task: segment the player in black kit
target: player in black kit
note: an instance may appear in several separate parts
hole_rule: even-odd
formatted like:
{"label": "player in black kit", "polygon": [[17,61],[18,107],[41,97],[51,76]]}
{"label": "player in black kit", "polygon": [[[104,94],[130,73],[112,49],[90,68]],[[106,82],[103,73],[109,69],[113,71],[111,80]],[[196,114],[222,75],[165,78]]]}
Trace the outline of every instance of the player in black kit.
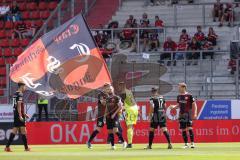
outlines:
{"label": "player in black kit", "polygon": [[165,98],[164,100],[163,96],[159,95],[157,90],[156,88],[152,88],[152,95],[150,99],[150,111],[149,116],[150,124],[149,139],[149,143],[147,147],[144,149],[152,149],[152,145],[154,137],[154,132],[158,127],[158,125],[161,129],[167,140],[168,144],[168,149],[172,149],[171,141],[170,140],[170,136],[167,129],[166,124],[165,104]]}
{"label": "player in black kit", "polygon": [[90,137],[87,143],[88,148],[91,149],[92,147],[91,142],[97,135],[102,129],[104,126],[104,119],[106,107],[106,98],[107,100],[109,90],[111,85],[109,84],[105,84],[103,87],[103,91],[101,91],[98,95],[98,110],[97,123],[97,127],[93,132]]}
{"label": "player in black kit", "polygon": [[[185,144],[183,148],[187,148],[192,147],[190,148],[195,148],[194,141],[193,122],[192,120],[197,118],[197,106],[195,100],[191,94],[187,92],[187,85],[184,83],[179,83],[178,87],[179,91],[179,95],[177,97],[177,105],[173,106],[175,105],[169,106],[173,109],[174,108],[178,108],[180,109],[179,116],[180,129],[182,130],[182,136]],[[191,142],[191,144],[189,147],[188,143],[188,139],[187,132],[188,130]]]}
{"label": "player in black kit", "polygon": [[23,93],[26,89],[26,87],[24,83],[20,82],[18,84],[18,89],[15,93],[13,97],[13,103],[14,121],[13,128],[8,141],[6,145],[5,151],[8,152],[12,152],[12,149],[11,151],[10,146],[13,141],[16,134],[19,133],[22,135],[22,140],[24,144],[25,150],[26,151],[30,151],[30,149],[28,146],[26,132],[27,134],[26,127],[26,119],[30,117],[25,113],[25,110],[23,100]]}

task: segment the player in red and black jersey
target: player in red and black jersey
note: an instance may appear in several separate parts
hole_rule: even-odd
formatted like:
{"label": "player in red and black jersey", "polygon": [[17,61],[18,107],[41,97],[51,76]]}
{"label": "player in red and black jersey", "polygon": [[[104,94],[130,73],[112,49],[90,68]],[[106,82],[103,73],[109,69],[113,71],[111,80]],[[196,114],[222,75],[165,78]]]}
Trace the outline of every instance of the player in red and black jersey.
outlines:
{"label": "player in red and black jersey", "polygon": [[[189,131],[190,138],[191,142],[191,148],[195,148],[194,143],[194,139],[193,126],[192,119],[196,119],[197,117],[197,106],[195,100],[191,94],[186,91],[187,87],[188,86],[184,83],[179,83],[179,94],[177,97],[177,105],[175,106],[169,106],[172,108],[178,108],[180,109],[179,116],[180,130],[181,128],[182,132],[183,139],[185,143],[184,148],[189,148],[188,142],[187,131]],[[192,115],[192,111],[194,111],[194,114],[192,118]]]}
{"label": "player in red and black jersey", "polygon": [[103,91],[101,91],[98,95],[98,110],[97,123],[97,127],[93,132],[90,137],[87,143],[88,148],[91,149],[92,147],[91,143],[92,141],[102,129],[104,126],[104,119],[106,107],[106,100],[108,96],[108,91],[109,93],[110,87],[112,85],[108,84],[105,84],[103,87]]}
{"label": "player in red and black jersey", "polygon": [[26,87],[24,83],[20,82],[18,84],[18,89],[13,96],[13,103],[14,121],[14,126],[11,133],[5,149],[6,152],[12,152],[10,148],[11,143],[12,143],[14,138],[17,133],[20,133],[22,136],[23,144],[24,142],[25,151],[30,151],[30,149],[28,146],[26,134],[27,133],[26,128],[26,119],[30,117],[25,113],[25,110],[23,100],[23,93],[26,89]]}
{"label": "player in red and black jersey", "polygon": [[120,133],[118,129],[119,123],[119,114],[121,114],[123,108],[123,104],[120,97],[115,95],[114,90],[114,89],[111,85],[110,89],[109,96],[106,100],[106,109],[105,113],[106,117],[106,122],[109,136],[112,149],[111,147],[111,149],[115,150],[114,139],[114,133],[116,134],[123,143],[123,148],[125,148],[127,147],[127,143],[124,140],[121,133]]}

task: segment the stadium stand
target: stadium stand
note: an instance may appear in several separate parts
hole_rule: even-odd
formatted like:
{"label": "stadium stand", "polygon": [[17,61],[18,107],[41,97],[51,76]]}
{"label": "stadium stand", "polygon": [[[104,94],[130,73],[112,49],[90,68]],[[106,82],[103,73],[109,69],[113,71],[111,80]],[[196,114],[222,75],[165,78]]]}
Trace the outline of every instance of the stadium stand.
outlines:
{"label": "stadium stand", "polygon": [[[193,4],[187,4],[187,1],[182,0],[176,5],[171,5],[166,1],[165,5],[160,5],[156,6],[146,5],[146,0],[133,0],[123,1],[120,5],[118,0],[103,0],[95,2],[91,9],[85,16],[91,28],[102,28],[110,23],[115,24],[120,28],[124,27],[126,21],[131,14],[139,25],[143,13],[147,13],[150,22],[150,26],[155,26],[155,16],[158,16],[164,24],[164,31],[160,33],[160,47],[158,51],[153,50],[149,53],[147,48],[146,53],[150,54],[150,59],[143,61],[142,54],[136,53],[136,49],[132,51],[122,50],[118,50],[118,53],[123,53],[127,55],[128,62],[134,61],[138,63],[142,62],[154,65],[159,63],[160,53],[163,49],[163,43],[167,37],[171,37],[175,42],[179,42],[179,38],[184,28],[192,38],[196,32],[197,26],[201,26],[205,35],[208,34],[209,27],[212,27],[217,35],[217,44],[213,47],[215,51],[213,60],[208,59],[200,61],[197,65],[184,65],[182,61],[177,62],[175,67],[174,65],[166,66],[167,72],[161,76],[161,80],[168,82],[172,85],[171,91],[163,94],[168,98],[175,98],[177,89],[176,85],[179,81],[186,81],[192,94],[200,98],[213,98],[217,99],[228,98],[236,98],[236,81],[235,76],[231,76],[228,70],[228,64],[230,56],[229,52],[230,46],[230,41],[238,39],[238,28],[236,25],[219,27],[219,22],[213,22],[212,12],[214,0],[195,0]],[[16,39],[12,39],[12,29],[16,26],[17,22],[4,22],[0,21],[0,37],[1,53],[3,57],[0,62],[3,63],[13,63],[16,58],[31,40],[26,38],[20,40]],[[33,2],[25,6],[27,1],[19,0],[18,3],[21,13],[21,17],[28,26],[33,25],[40,29],[45,19],[46,20],[57,5],[57,1],[46,1],[37,3]],[[62,11],[61,20],[61,24],[67,21],[73,15],[69,9],[71,4],[66,1],[64,1],[61,7]],[[75,1],[74,8],[74,15],[84,11],[83,1]],[[113,34],[113,43],[120,45],[120,40],[118,35],[121,30]],[[47,31],[51,30],[56,25],[55,21],[49,21]],[[132,86],[134,91],[147,90],[147,86],[139,89],[136,82],[136,86]],[[149,84],[161,87],[165,87],[157,81],[156,83],[149,82]],[[139,52],[142,53],[143,46],[140,41],[140,48]],[[105,10],[104,15],[99,16],[101,10]],[[112,36],[110,32],[106,32],[110,38]],[[52,19],[58,17],[55,13]],[[234,24],[239,23],[236,18]],[[116,28],[109,25],[108,28]],[[220,2],[230,2],[226,0]],[[144,70],[144,68],[139,69]]]}
{"label": "stadium stand", "polygon": [[[13,32],[15,28],[18,24],[20,22],[7,21],[1,20],[0,23],[0,56],[1,54],[0,63],[0,96],[1,96],[5,95],[6,87],[7,86],[6,81],[7,83],[6,76],[6,64],[13,64],[15,61],[18,55],[20,55],[25,47],[29,44],[30,40],[33,37],[28,37],[21,39],[18,37],[12,37]],[[43,21],[48,18],[51,13],[56,7],[58,3],[58,0],[54,0],[41,2],[39,4],[35,2],[30,2],[27,0],[17,0],[16,2],[19,7],[21,16],[21,20],[19,21],[24,21],[27,27],[32,26],[36,27],[37,31],[43,25]],[[7,5],[11,6],[13,2],[14,1],[6,1],[5,5]]]}
{"label": "stadium stand", "polygon": [[[219,22],[213,22],[212,12],[213,4],[208,3],[215,3],[215,0],[206,1],[204,0],[195,0],[193,4],[185,5],[185,2],[175,5],[145,6],[145,1],[139,1],[134,0],[130,1],[124,1],[120,10],[112,17],[112,21],[118,21],[120,27],[123,27],[129,15],[133,15],[137,20],[138,24],[141,18],[143,13],[147,13],[150,20],[150,25],[154,27],[154,18],[156,14],[164,21],[165,29],[165,33],[168,37],[172,37],[174,41],[178,42],[182,29],[185,28],[190,36],[193,37],[196,31],[196,26],[202,25],[203,31],[206,35],[208,33],[208,29],[211,25],[218,36],[217,45],[215,49],[220,51],[215,53],[211,66],[209,60],[202,61],[202,63],[195,66],[187,66],[185,72],[182,67],[177,67],[183,65],[178,63],[176,68],[171,66],[167,68],[167,73],[162,76],[161,79],[172,84],[173,88],[171,92],[164,95],[167,97],[172,98],[176,95],[177,89],[176,84],[180,81],[186,81],[189,85],[189,90],[195,95],[200,98],[205,98],[206,94],[210,94],[210,98],[220,99],[225,98],[236,98],[236,80],[234,76],[229,76],[229,72],[227,68],[229,56],[230,41],[237,39],[237,34],[238,27],[218,27]],[[142,62],[142,54],[128,53],[128,60],[133,61]],[[150,62],[157,62],[159,55],[154,56],[150,56]],[[212,83],[210,83],[210,76],[213,76]],[[187,79],[184,78],[183,74],[186,74]],[[174,13],[176,13],[176,19],[174,19]],[[224,0],[220,2],[230,2]],[[135,91],[141,89],[135,88]],[[154,84],[161,86],[160,84]]]}

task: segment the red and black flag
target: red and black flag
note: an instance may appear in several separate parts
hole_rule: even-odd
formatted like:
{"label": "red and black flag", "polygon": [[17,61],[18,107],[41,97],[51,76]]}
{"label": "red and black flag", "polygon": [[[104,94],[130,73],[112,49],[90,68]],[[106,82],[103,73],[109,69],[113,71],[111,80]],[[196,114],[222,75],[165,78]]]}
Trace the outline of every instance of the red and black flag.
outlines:
{"label": "red and black flag", "polygon": [[24,51],[10,69],[10,77],[15,82],[23,81],[29,89],[39,94],[47,96],[53,96],[60,95],[64,97],[66,96],[70,98],[77,98],[89,92],[102,86],[106,83],[111,83],[111,79],[104,60],[92,37],[89,29],[82,15],[78,15],[57,28],[44,35]]}

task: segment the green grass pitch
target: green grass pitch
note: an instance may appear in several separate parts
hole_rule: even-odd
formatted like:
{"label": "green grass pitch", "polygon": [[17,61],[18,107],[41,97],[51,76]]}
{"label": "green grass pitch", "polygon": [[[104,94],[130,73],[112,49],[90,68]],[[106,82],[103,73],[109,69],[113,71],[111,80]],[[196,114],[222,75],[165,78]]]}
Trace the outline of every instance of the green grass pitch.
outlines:
{"label": "green grass pitch", "polygon": [[145,144],[135,144],[134,147],[135,148],[122,150],[121,145],[117,145],[117,150],[110,150],[110,146],[106,144],[98,145],[93,145],[93,149],[89,149],[84,145],[31,145],[32,151],[30,152],[23,152],[23,146],[13,146],[11,147],[14,152],[9,153],[3,152],[4,146],[1,147],[0,156],[0,160],[113,160],[111,159],[118,160],[175,160],[240,160],[240,143],[202,143],[200,144],[196,144],[196,149],[182,149],[182,144],[173,144],[174,149],[170,150],[166,150],[167,144],[154,144],[152,150],[146,150],[142,149],[147,145]]}

